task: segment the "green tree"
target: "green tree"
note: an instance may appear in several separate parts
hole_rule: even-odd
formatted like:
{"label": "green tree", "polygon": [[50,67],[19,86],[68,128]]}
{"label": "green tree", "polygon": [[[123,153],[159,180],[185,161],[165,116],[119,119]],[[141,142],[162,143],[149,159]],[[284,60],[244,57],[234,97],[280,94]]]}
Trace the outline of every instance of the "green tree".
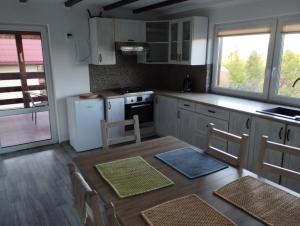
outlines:
{"label": "green tree", "polygon": [[248,86],[248,89],[252,90],[259,91],[261,92],[263,89],[263,84],[265,73],[265,61],[262,55],[258,54],[256,51],[252,51],[246,62],[245,68],[245,72],[248,80],[246,86]]}
{"label": "green tree", "polygon": [[293,97],[300,97],[300,92],[299,83],[297,87],[293,88],[292,86],[295,80],[299,77],[300,77],[300,54],[298,54],[292,51],[288,50],[285,50],[283,54],[281,67],[280,80],[280,85],[279,94],[282,95]]}
{"label": "green tree", "polygon": [[242,88],[245,83],[246,79],[245,68],[245,64],[244,60],[240,58],[238,51],[234,51],[236,52],[232,52],[225,61],[223,65],[227,70],[229,74],[228,84],[226,84],[227,87],[232,88]]}

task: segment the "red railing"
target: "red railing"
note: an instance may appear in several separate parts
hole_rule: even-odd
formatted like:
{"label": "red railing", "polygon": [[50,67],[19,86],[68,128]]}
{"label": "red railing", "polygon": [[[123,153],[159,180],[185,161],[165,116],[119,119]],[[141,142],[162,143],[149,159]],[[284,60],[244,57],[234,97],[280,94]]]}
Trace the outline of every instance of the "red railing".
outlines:
{"label": "red railing", "polygon": [[[23,94],[23,98],[19,98],[7,99],[0,100],[0,105],[4,105],[17,104],[24,103],[24,107],[29,107],[29,102],[31,101],[27,98],[25,98],[24,92],[29,91],[33,91],[46,90],[46,86],[45,84],[35,85],[29,85],[25,87],[24,88],[23,83],[21,83],[22,85],[18,86],[8,87],[0,87],[0,93],[18,92],[22,92]],[[45,79],[45,73],[37,72],[30,72],[25,74],[25,76],[20,73],[1,73],[0,76],[0,81],[3,80],[32,79]],[[40,101],[48,101],[48,98],[45,96],[41,96],[37,97],[33,97],[32,99],[37,102]]]}

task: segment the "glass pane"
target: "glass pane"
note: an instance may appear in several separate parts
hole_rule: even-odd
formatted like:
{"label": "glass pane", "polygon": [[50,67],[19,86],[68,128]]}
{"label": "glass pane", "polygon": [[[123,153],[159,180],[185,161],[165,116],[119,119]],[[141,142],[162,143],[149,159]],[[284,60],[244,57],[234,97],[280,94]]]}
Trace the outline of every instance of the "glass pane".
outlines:
{"label": "glass pane", "polygon": [[177,59],[177,42],[172,42],[171,45],[171,60],[172,60],[176,61]]}
{"label": "glass pane", "polygon": [[24,54],[24,58],[26,66],[26,72],[43,72],[44,70],[43,54],[42,49],[41,37],[38,35],[22,35],[22,41]]}
{"label": "glass pane", "polygon": [[184,22],[183,25],[183,40],[190,40],[190,21],[186,21],[188,22]]}
{"label": "glass pane", "polygon": [[[51,139],[50,125],[49,116],[49,111],[39,112],[34,113],[15,115],[0,117],[0,143],[1,147],[7,147],[22,144],[45,140]],[[36,122],[34,121],[36,116]]]}
{"label": "glass pane", "polygon": [[281,67],[280,72],[279,91],[279,95],[290,97],[300,98],[300,81],[293,87],[294,82],[300,77],[300,33],[292,33],[283,35],[283,46]]}
{"label": "glass pane", "polygon": [[147,62],[168,62],[168,43],[151,43],[150,46],[150,51],[148,53],[147,58]]}
{"label": "glass pane", "polygon": [[185,61],[189,61],[190,51],[190,41],[184,41],[182,47],[182,60]]}
{"label": "glass pane", "polygon": [[246,91],[260,93],[264,92],[263,91],[267,59],[269,42],[270,38],[270,34],[256,34],[250,35],[231,36],[219,38],[220,44],[219,50],[221,56],[219,70],[219,74],[218,83],[219,87]]}
{"label": "glass pane", "polygon": [[0,34],[0,73],[13,73],[20,72],[19,65],[17,50],[16,44],[15,35],[7,34]]}
{"label": "glass pane", "polygon": [[147,42],[168,42],[169,40],[169,22],[147,22],[146,25],[146,32]]}
{"label": "glass pane", "polygon": [[173,23],[171,26],[171,41],[178,41],[178,23]]}

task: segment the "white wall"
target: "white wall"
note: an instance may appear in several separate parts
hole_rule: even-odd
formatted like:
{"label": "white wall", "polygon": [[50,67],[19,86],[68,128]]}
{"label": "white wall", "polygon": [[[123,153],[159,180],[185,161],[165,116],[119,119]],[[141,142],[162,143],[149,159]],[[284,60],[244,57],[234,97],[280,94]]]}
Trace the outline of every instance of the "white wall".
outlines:
{"label": "white wall", "polygon": [[67,96],[89,91],[89,75],[87,63],[82,65],[81,66],[75,58],[75,50],[73,41],[67,40],[66,37],[66,33],[70,33],[74,34],[74,37],[83,40],[88,40],[88,24],[85,12],[67,9],[61,4],[53,4],[39,3],[22,5],[17,3],[17,1],[5,0],[5,3],[1,0],[0,7],[0,24],[18,24],[41,25],[49,25],[50,43],[50,51],[52,67],[52,78],[54,85],[54,94],[55,98],[59,140],[60,142],[68,139],[66,108],[66,104],[65,97]]}

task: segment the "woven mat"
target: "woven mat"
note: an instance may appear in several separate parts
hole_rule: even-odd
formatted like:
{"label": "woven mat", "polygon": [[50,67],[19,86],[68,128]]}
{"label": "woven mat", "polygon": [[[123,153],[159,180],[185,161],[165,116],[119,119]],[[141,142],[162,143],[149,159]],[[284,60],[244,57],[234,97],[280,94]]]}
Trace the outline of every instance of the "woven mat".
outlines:
{"label": "woven mat", "polygon": [[214,192],[217,195],[241,209],[245,211],[254,217],[264,222],[265,224],[275,226],[292,226],[300,225],[300,199],[284,191],[263,182],[250,176],[246,176],[239,179],[221,188]]}
{"label": "woven mat", "polygon": [[143,217],[150,226],[214,226],[218,225],[227,226],[231,226],[235,225],[232,221],[194,194],[180,198],[164,203],[152,208],[142,212]]}
{"label": "woven mat", "polygon": [[96,167],[101,176],[104,178],[115,191],[120,198],[124,198],[140,194],[158,189],[169,186],[174,184],[172,181],[150,165],[141,157],[137,157],[129,158],[101,164],[96,165]]}

